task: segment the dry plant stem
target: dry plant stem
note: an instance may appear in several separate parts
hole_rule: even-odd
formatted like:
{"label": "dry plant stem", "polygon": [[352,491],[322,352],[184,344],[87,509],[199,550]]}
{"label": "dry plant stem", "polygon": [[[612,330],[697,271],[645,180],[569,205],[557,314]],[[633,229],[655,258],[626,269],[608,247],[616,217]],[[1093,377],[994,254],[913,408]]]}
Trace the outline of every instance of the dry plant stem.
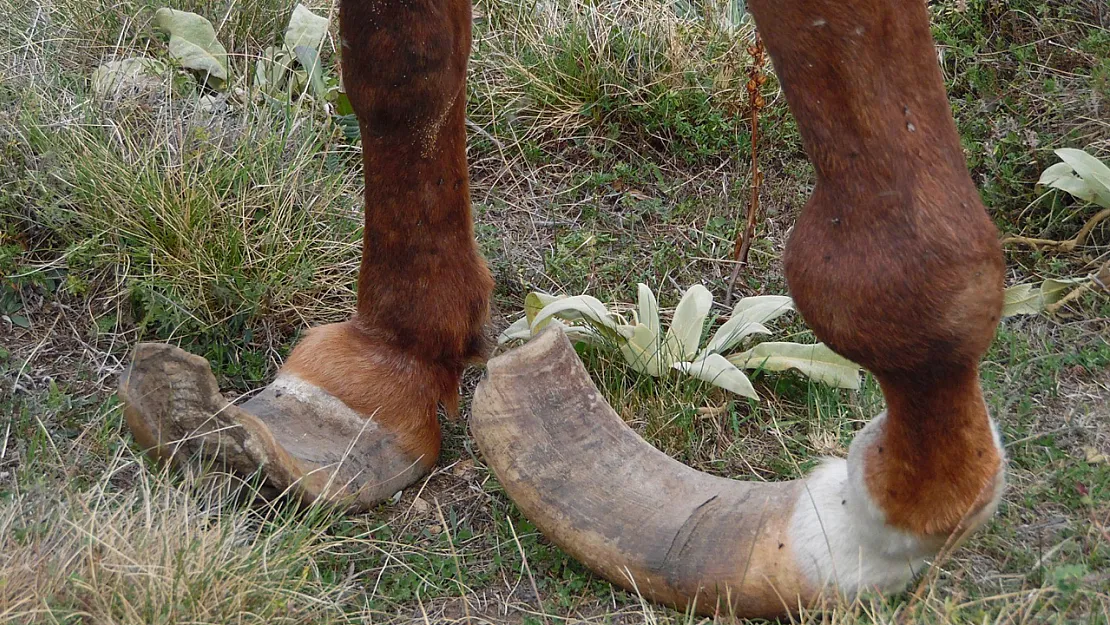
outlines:
{"label": "dry plant stem", "polygon": [[1083,225],[1074,238],[1066,240],[1056,240],[1033,238],[1021,236],[1008,237],[1001,240],[1001,245],[1009,245],[1013,244],[1029,246],[1035,249],[1042,248],[1066,253],[1074,251],[1077,247],[1082,246],[1095,227],[1110,216],[1110,207],[1097,213]]}
{"label": "dry plant stem", "polygon": [[1056,316],[1064,306],[1077,299],[1090,289],[1095,283],[1092,281],[1088,281],[1069,292],[1060,300],[1052,304],[1046,306],[1044,310],[1045,314],[1051,316]]}
{"label": "dry plant stem", "polygon": [[759,209],[759,193],[762,176],[758,163],[758,120],[764,101],[758,89],[767,81],[762,69],[764,62],[764,47],[757,31],[754,44],[747,49],[753,60],[748,70],[749,78],[747,85],[749,100],[749,114],[751,134],[751,175],[750,194],[746,225],[734,244],[733,257],[735,263],[728,284],[724,301],[726,307],[731,306],[734,287],[740,271],[747,263],[747,259],[753,237]]}
{"label": "dry plant stem", "polygon": [[1092,281],[1102,290],[1110,294],[1110,260],[1107,260],[1102,266],[1098,272],[1091,276]]}
{"label": "dry plant stem", "polygon": [[1106,290],[1110,281],[1110,261],[1106,261],[1102,266],[1099,271],[1089,276],[1089,281],[1084,283],[1071,291],[1058,301],[1045,307],[1045,313],[1050,316],[1056,315],[1064,306],[1078,298],[1088,291],[1097,287],[1103,290]]}

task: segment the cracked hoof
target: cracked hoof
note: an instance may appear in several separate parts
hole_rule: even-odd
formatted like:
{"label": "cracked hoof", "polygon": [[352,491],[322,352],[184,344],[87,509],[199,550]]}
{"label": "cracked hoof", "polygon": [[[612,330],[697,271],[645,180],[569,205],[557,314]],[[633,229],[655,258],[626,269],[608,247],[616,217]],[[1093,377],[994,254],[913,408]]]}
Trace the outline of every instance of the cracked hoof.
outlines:
{"label": "cracked hoof", "polygon": [[438,431],[433,410],[431,419],[435,429],[435,451],[416,455],[376,414],[359,414],[334,395],[294,373],[282,370],[275,381],[242,405],[230,404],[221,394],[207,360],[166,344],[143,343],[136,347],[132,364],[120,379],[119,396],[123,402],[126,421],[139,445],[154,459],[178,464],[198,457],[215,461],[244,477],[260,470],[268,485],[282,493],[291,492],[307,501],[322,500],[344,504],[357,511],[369,508],[420,478],[434,463],[438,448]]}

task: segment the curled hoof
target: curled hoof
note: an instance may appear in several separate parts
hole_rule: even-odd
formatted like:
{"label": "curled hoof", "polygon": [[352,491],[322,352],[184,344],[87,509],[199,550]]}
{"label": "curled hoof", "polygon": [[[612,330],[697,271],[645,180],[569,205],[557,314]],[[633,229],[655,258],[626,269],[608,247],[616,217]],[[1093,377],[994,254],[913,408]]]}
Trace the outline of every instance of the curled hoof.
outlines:
{"label": "curled hoof", "polygon": [[434,428],[434,446],[424,445],[429,453],[421,453],[374,414],[362,414],[328,391],[285,368],[269,386],[240,406],[228,402],[221,394],[207,360],[170,345],[145,343],[137,345],[132,363],[120,379],[119,396],[123,402],[126,422],[140,446],[154,459],[178,464],[198,458],[219,463],[241,476],[260,471],[269,486],[283,493],[290,492],[307,501],[323,500],[349,506],[353,510],[365,510],[422,477],[435,462],[440,437],[432,403],[431,423]]}
{"label": "curled hoof", "polygon": [[867,451],[887,425],[885,416],[874,420],[858,435],[848,459],[829,459],[806,478],[776,483],[730,480],[697,471],[674,460],[638,436],[610,406],[598,390],[563,331],[554,324],[523,345],[492,359],[472,401],[471,432],[487,463],[518,508],[553,542],[599,575],[648,599],[707,616],[727,615],[737,618],[779,618],[857,596],[864,591],[900,592],[945,544],[952,545],[988,518],[997,503],[1004,475],[996,460],[994,474],[961,525],[955,538],[909,531],[890,524],[863,481]]}

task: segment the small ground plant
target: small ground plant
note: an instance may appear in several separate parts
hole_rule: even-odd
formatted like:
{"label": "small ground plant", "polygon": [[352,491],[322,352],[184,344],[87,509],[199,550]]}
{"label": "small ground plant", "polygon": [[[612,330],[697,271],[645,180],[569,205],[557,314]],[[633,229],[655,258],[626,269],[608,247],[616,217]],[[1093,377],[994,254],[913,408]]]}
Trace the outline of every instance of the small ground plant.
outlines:
{"label": "small ground plant", "polygon": [[748,337],[773,333],[764,324],[794,309],[792,300],[785,296],[764,296],[743,298],[732,309],[730,319],[721,325],[706,345],[699,349],[706,320],[712,307],[713,295],[702,285],[695,285],[687,290],[672,315],[672,322],[664,336],[662,332],[659,307],[655,295],[647,285],[638,284],[638,308],[631,310],[631,321],[611,311],[597,299],[587,295],[567,297],[534,292],[525,299],[525,316],[515,322],[498,338],[501,343],[531,337],[551,323],[561,324],[571,340],[600,345],[615,345],[633,371],[658,378],[676,370],[745,397],[759,400],[756,390],[741,368],[777,371],[794,369],[817,381],[838,388],[859,389],[859,367],[820,343],[810,345],[785,342],[764,342],[746,351],[729,353]]}

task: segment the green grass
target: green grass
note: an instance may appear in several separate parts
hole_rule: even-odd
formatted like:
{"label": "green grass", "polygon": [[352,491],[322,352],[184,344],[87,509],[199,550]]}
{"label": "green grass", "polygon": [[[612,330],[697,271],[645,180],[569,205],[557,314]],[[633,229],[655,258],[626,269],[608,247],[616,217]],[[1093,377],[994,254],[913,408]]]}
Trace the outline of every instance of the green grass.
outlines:
{"label": "green grass", "polygon": [[[252,58],[278,39],[291,3],[168,3],[209,16],[232,55],[232,87],[206,112],[196,82],[183,74],[137,96],[104,101],[89,97],[88,76],[102,60],[145,54],[165,58],[165,45],[150,27],[155,2],[0,0],[0,238],[0,622],[258,623],[443,622],[473,617],[496,622],[698,622],[609,586],[548,542],[514,507],[475,450],[464,423],[445,422],[445,449],[436,473],[369,515],[342,516],[321,508],[263,507],[227,477],[166,473],[137,456],[112,391],[137,340],[171,341],[212,360],[223,387],[237,393],[262,385],[306,327],[344,318],[352,308],[361,233],[359,151],[328,111],[308,100],[277,108],[251,97],[244,78]],[[720,298],[732,266],[727,262],[749,183],[742,95],[748,30],[733,38],[706,21],[680,21],[662,0],[529,3],[479,0],[469,94],[470,158],[479,242],[497,279],[494,325],[507,325],[529,290],[590,293],[604,300],[631,301],[638,280],[652,285],[665,308],[676,304],[680,287],[703,281]],[[912,593],[842,606],[812,622],[1110,622],[1110,374],[1110,300],[1091,291],[1053,317],[1006,319],[981,368],[987,399],[1007,442],[1011,484],[997,516]],[[965,11],[953,0],[933,3],[934,25],[954,111],[974,178],[1003,233],[1068,238],[1094,210],[1033,185],[1056,147],[1080,147],[1105,159],[1110,155],[1110,18],[1098,0],[969,0]],[[854,435],[881,407],[881,395],[870,377],[859,392],[832,390],[789,374],[756,376],[763,401],[749,402],[689,380],[639,378],[616,358],[591,349],[582,353],[595,379],[620,414],[654,445],[696,468],[740,479],[779,480],[801,476],[821,455],[843,454]],[[786,236],[813,180],[783,99],[770,99],[761,121],[764,210],[741,294],[786,292],[779,259]],[[1077,252],[1065,255],[1010,248],[1011,282],[1088,274],[1110,255],[1110,225],[1103,224]],[[778,322],[783,334],[802,337],[807,329],[793,315]]]}

